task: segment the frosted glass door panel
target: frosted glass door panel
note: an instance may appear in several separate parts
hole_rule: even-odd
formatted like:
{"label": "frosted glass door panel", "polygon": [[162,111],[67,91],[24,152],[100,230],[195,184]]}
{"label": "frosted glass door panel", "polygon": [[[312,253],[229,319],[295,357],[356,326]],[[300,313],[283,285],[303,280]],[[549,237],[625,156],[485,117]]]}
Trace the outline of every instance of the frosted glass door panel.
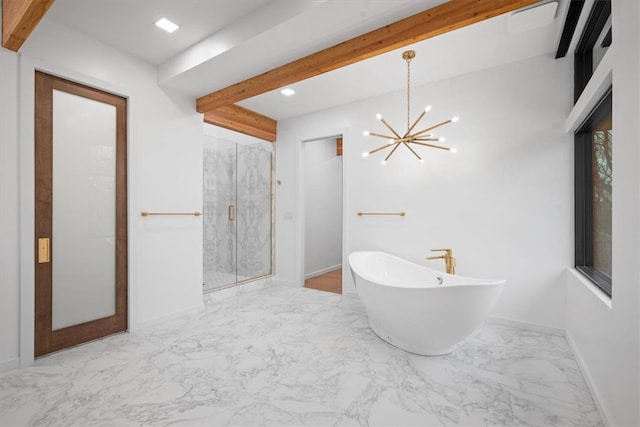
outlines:
{"label": "frosted glass door panel", "polygon": [[53,202],[52,267],[52,329],[54,330],[114,315],[115,311],[115,200],[116,110],[115,106],[54,89],[53,94]]}
{"label": "frosted glass door panel", "polygon": [[246,280],[246,279],[268,275],[272,273],[272,180],[272,153],[261,144],[238,145],[237,178],[237,209],[238,281]]}
{"label": "frosted glass door panel", "polygon": [[231,285],[237,282],[236,274],[237,270],[236,253],[237,244],[236,219],[236,143],[216,138],[207,137],[204,142],[203,153],[203,199],[204,207],[203,230],[203,270],[204,290],[208,291]]}

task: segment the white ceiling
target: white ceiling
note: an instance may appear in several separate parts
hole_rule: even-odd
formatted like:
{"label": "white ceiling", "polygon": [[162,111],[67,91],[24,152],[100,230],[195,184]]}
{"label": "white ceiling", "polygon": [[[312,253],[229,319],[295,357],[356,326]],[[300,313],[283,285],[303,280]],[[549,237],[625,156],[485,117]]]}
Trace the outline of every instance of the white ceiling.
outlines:
{"label": "white ceiling", "polygon": [[[160,65],[186,49],[270,1],[267,0],[55,0],[53,5],[47,13],[47,17],[91,37],[130,53],[139,58],[156,65]],[[169,34],[153,25],[155,21],[164,16],[181,26],[177,33]]]}
{"label": "white ceiling", "polygon": [[[195,98],[264,72],[304,56],[438,5],[447,0],[56,0],[47,14],[48,18],[157,66],[159,84]],[[552,55],[557,45],[568,0],[559,0],[560,5],[553,22],[548,26],[511,34],[508,30],[510,13],[410,46],[418,54],[412,62],[412,82],[414,86],[544,54]],[[277,90],[240,102],[243,106],[276,119],[282,119],[406,88],[406,65],[401,57],[401,49],[293,85],[297,94],[286,99]],[[163,16],[180,25],[180,29],[171,35],[152,24]]]}

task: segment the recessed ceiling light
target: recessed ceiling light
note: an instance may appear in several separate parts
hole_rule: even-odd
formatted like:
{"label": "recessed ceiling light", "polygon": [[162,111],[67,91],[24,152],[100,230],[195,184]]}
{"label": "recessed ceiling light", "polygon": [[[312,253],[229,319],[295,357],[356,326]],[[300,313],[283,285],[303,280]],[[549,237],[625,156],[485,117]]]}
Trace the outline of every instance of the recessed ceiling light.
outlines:
{"label": "recessed ceiling light", "polygon": [[290,88],[286,88],[280,91],[283,95],[288,96],[294,95],[295,93],[296,92],[292,89]]}
{"label": "recessed ceiling light", "polygon": [[172,33],[178,29],[179,27],[178,25],[174,23],[163,17],[156,21],[155,25],[166,31],[170,33]]}

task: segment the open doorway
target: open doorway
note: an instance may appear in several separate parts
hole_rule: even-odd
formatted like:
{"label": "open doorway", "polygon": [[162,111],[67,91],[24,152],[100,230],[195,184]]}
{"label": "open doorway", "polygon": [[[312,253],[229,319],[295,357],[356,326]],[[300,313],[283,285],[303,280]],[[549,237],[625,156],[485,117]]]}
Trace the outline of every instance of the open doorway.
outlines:
{"label": "open doorway", "polygon": [[304,269],[305,287],[325,291],[342,294],[342,221],[343,179],[342,136],[305,141],[303,144],[304,180],[304,223],[305,249]]}

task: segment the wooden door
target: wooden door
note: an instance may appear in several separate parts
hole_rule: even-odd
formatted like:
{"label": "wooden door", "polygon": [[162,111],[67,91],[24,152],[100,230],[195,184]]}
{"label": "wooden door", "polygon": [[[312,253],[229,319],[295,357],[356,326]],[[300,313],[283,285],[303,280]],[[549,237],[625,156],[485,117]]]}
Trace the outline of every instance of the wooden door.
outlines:
{"label": "wooden door", "polygon": [[36,71],[35,99],[35,357],[127,330],[127,154],[127,104],[125,98]]}

